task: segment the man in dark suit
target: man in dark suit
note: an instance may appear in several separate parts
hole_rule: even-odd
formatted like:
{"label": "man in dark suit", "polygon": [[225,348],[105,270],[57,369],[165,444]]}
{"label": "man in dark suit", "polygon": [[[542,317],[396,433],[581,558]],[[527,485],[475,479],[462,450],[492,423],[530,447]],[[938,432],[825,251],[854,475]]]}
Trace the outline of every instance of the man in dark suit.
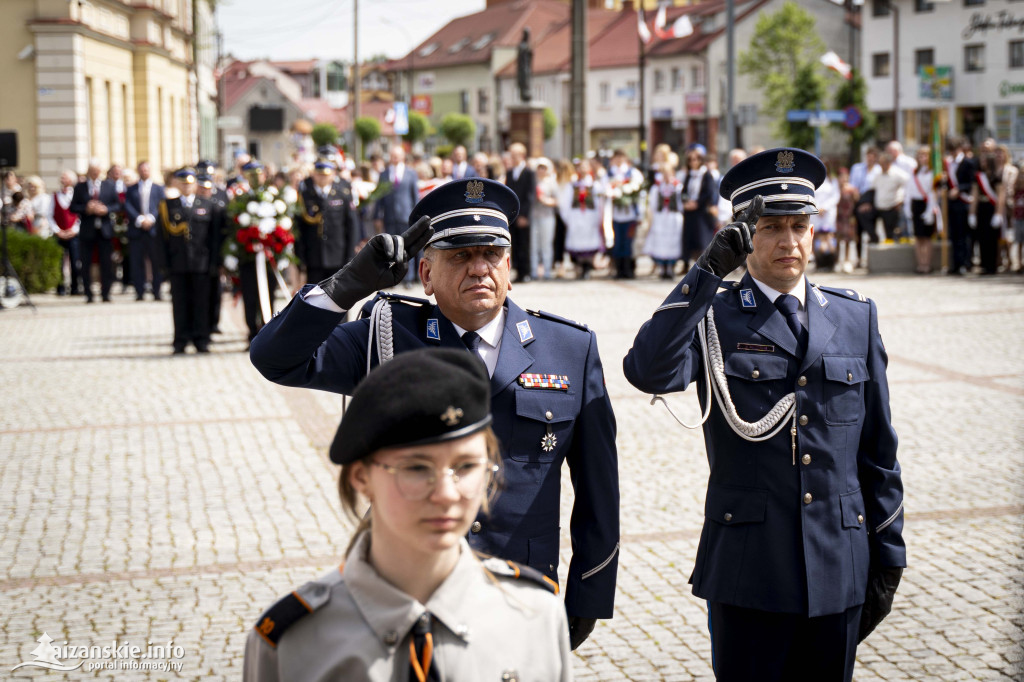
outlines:
{"label": "man in dark suit", "polygon": [[146,264],[148,260],[152,274],[151,287],[154,299],[161,300],[161,288],[163,281],[161,271],[163,264],[161,256],[163,247],[158,230],[156,218],[160,204],[165,198],[164,187],[152,180],[150,165],[146,160],[138,163],[139,182],[127,188],[124,208],[128,219],[128,233],[132,282],[136,292],[136,300],[143,301],[146,282]]}
{"label": "man in dark suit", "polygon": [[[586,639],[598,619],[612,617],[619,542],[619,498],[615,425],[594,333],[584,326],[547,313],[522,310],[508,299],[510,224],[516,217],[519,202],[510,190],[496,181],[476,178],[443,185],[426,196],[411,214],[415,224],[401,236],[376,235],[345,268],[316,287],[307,286],[259,334],[251,345],[250,359],[265,377],[278,383],[350,394],[371,367],[407,350],[440,345],[478,354],[490,374],[495,432],[502,445],[504,485],[489,514],[482,514],[472,526],[468,542],[479,551],[526,564],[558,580],[560,469],[567,460],[575,493],[571,522],[572,552],[565,597],[573,649]],[[426,292],[438,302],[384,294],[363,308],[369,317],[342,324],[343,316],[363,298],[401,281],[412,255],[426,245],[419,272]]]}
{"label": "man in dark suit", "polygon": [[[626,379],[642,391],[655,394],[680,391],[696,380],[698,395],[708,411],[703,431],[710,467],[703,529],[692,579],[694,595],[708,600],[713,665],[718,680],[852,680],[857,644],[888,614],[907,557],[903,537],[903,492],[886,377],[887,356],[878,331],[875,303],[851,290],[813,286],[803,277],[813,244],[814,191],[826,178],[825,166],[814,156],[798,149],[773,149],[751,156],[728,171],[721,184],[721,195],[732,202],[735,221],[718,233],[690,271],[639,332],[623,364]],[[721,279],[745,262],[748,272],[739,283]]]}
{"label": "man in dark suit", "polygon": [[313,175],[301,185],[296,210],[298,222],[298,237],[296,245],[296,253],[306,270],[308,282],[317,283],[331,276],[349,262],[361,237],[361,229],[349,182],[336,176],[337,168],[333,160],[322,159],[316,162]]}
{"label": "man in dark suit", "polygon": [[467,151],[465,147],[461,145],[457,145],[452,151],[451,156],[452,168],[451,179],[455,181],[477,176],[479,175],[471,164],[467,161]]}
{"label": "man in dark suit", "polygon": [[87,303],[93,303],[94,297],[91,286],[91,265],[94,252],[98,252],[101,277],[101,295],[104,302],[111,302],[110,292],[114,277],[114,269],[112,260],[114,231],[113,215],[122,209],[114,181],[100,181],[100,167],[98,161],[91,161],[86,174],[86,179],[76,185],[70,207],[71,211],[80,216],[80,226],[79,239],[82,268],[81,276]]}
{"label": "man in dark suit", "polygon": [[172,310],[174,325],[173,354],[183,354],[188,343],[193,343],[198,353],[209,353],[210,335],[209,298],[210,272],[216,269],[224,216],[223,208],[211,198],[196,197],[197,182],[195,171],[188,167],[175,172],[175,180],[181,195],[164,201],[159,206],[160,229],[171,286]]}
{"label": "man in dark suit", "polygon": [[[378,184],[389,183],[389,190],[376,202],[374,221],[376,232],[399,235],[407,228],[409,215],[418,201],[418,179],[415,171],[405,164],[405,150],[397,144],[389,151],[389,164],[378,180]],[[408,287],[415,279],[417,270],[413,267],[409,269],[406,281]]]}
{"label": "man in dark suit", "polygon": [[530,220],[533,204],[536,199],[536,180],[535,173],[526,163],[527,151],[524,145],[518,142],[512,144],[508,149],[511,159],[511,166],[506,175],[506,185],[511,188],[519,199],[520,210],[512,230],[512,250],[513,266],[517,272],[515,282],[529,282],[537,274],[530,269]]}

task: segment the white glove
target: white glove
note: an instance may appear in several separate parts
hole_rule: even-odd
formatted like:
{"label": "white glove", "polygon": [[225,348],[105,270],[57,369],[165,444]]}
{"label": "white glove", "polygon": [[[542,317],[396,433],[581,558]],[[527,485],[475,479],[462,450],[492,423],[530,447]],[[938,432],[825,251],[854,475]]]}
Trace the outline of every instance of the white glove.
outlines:
{"label": "white glove", "polygon": [[975,229],[977,226],[977,219],[975,214],[969,214],[968,219],[968,224],[971,229]]}
{"label": "white glove", "polygon": [[924,224],[930,226],[934,224],[935,220],[935,215],[933,211],[926,211],[922,217]]}
{"label": "white glove", "polygon": [[1003,216],[998,213],[992,216],[991,224],[992,228],[997,229],[1001,228],[1003,225]]}

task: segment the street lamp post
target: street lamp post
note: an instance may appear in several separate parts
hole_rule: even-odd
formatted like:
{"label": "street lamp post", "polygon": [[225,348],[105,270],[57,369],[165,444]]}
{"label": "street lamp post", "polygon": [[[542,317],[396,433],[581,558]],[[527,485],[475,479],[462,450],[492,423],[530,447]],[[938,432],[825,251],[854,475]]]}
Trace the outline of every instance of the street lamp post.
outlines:
{"label": "street lamp post", "polygon": [[893,54],[892,65],[893,87],[893,120],[894,124],[893,139],[898,140],[902,140],[902,114],[899,102],[899,34],[900,30],[899,23],[899,8],[894,0],[888,0],[887,4],[893,15]]}

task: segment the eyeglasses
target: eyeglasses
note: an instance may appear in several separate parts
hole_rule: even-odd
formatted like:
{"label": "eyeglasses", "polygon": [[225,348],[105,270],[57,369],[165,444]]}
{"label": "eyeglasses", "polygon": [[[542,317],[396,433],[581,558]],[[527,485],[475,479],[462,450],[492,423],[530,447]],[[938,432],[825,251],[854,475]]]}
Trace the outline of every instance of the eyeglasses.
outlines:
{"label": "eyeglasses", "polygon": [[406,499],[412,501],[421,501],[430,496],[436,488],[440,477],[450,476],[457,491],[464,497],[472,497],[481,493],[498,469],[498,465],[488,465],[485,459],[461,462],[454,467],[446,467],[439,470],[431,465],[419,462],[409,462],[394,466],[375,461],[370,462],[393,476],[400,494]]}

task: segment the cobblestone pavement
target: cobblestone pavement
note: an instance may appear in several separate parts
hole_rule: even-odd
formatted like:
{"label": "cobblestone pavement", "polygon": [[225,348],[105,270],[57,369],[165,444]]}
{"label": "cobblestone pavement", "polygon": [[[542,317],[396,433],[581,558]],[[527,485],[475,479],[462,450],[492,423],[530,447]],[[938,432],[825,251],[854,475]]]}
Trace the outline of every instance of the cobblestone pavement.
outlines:
{"label": "cobblestone pavement", "polygon": [[[340,396],[273,386],[261,378],[246,359],[240,312],[225,305],[223,329],[209,356],[170,357],[171,316],[169,303],[137,303],[125,294],[109,305],[38,296],[38,310],[0,311],[0,384],[5,392],[0,418],[0,613],[0,678],[238,679],[244,638],[262,609],[284,593],[336,565],[352,528],[340,509],[325,452],[341,410]],[[823,275],[815,281],[855,288],[878,301],[882,334],[890,354],[890,384],[906,492],[906,534],[910,561],[892,614],[861,647],[856,680],[1021,680],[1022,670],[1024,564],[1024,280],[1011,277],[960,279]],[[576,656],[576,675],[583,680],[711,680],[705,604],[692,596],[688,584],[701,523],[707,467],[700,432],[685,431],[624,381],[620,362],[636,331],[670,289],[663,281],[596,281],[517,284],[512,294],[520,305],[551,310],[596,328],[619,427],[623,541],[615,619],[601,623]],[[29,660],[43,631],[59,646],[160,645],[173,641],[181,671],[106,670],[59,673],[16,665]],[[684,393],[673,402],[690,419],[699,416],[693,396]],[[572,505],[567,478],[562,516]]]}

